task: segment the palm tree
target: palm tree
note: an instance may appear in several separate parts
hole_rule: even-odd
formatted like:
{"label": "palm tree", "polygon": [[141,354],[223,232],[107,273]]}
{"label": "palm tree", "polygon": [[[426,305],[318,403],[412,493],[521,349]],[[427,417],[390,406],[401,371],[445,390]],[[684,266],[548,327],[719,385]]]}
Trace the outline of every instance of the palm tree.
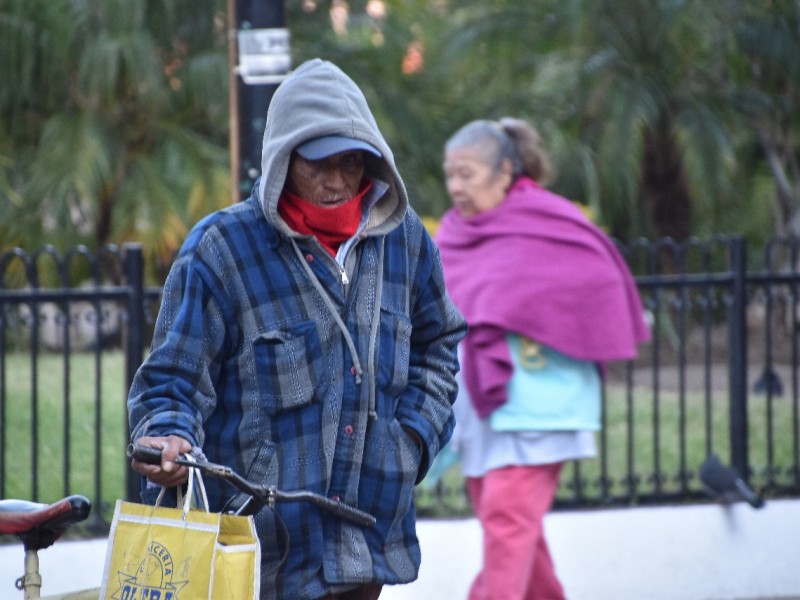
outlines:
{"label": "palm tree", "polygon": [[[760,150],[752,153],[751,165],[756,172],[767,173],[771,183],[773,230],[776,235],[800,236],[800,120],[797,115],[800,104],[800,66],[797,59],[800,54],[800,3],[787,0],[779,0],[763,3],[729,3],[729,26],[735,34],[736,44],[730,58],[726,79],[720,83],[730,101],[740,112],[753,135],[748,138],[749,145]],[[755,204],[759,197],[750,202]]]}
{"label": "palm tree", "polygon": [[[705,28],[716,21],[720,3],[695,0],[577,0],[497,1],[454,0],[447,3],[417,2],[386,1],[386,16],[378,21],[353,8],[346,32],[333,33],[320,6],[312,15],[297,13],[290,23],[317,19],[312,43],[305,45],[306,35],[293,33],[293,38],[308,54],[333,56],[362,84],[402,161],[413,187],[431,213],[438,214],[448,205],[441,181],[441,148],[448,135],[468,120],[511,115],[531,119],[542,132],[560,168],[555,190],[590,205],[614,234],[626,240],[637,235],[684,237],[713,228],[712,206],[732,201],[733,148],[726,131],[726,114],[712,78],[723,65],[725,35]],[[412,43],[422,50],[421,67],[412,74],[402,73],[402,59]]]}
{"label": "palm tree", "polygon": [[[449,135],[467,120],[511,115],[530,119],[539,127],[560,169],[555,191],[591,205],[601,222],[618,238],[703,235],[727,229],[762,235],[772,206],[775,232],[797,233],[800,192],[796,146],[798,11],[795,0],[774,0],[756,5],[735,0],[493,0],[372,0],[348,3],[307,0],[286,0],[294,64],[316,55],[335,60],[361,85],[394,151],[416,209],[437,217],[449,205],[441,175],[442,146]],[[62,240],[94,245],[140,239],[151,254],[169,257],[193,221],[229,200],[227,41],[224,0],[172,0],[156,3],[65,0],[6,0],[0,7],[0,246]]]}
{"label": "palm tree", "polygon": [[3,62],[0,101],[3,141],[0,150],[9,203],[5,204],[0,242],[33,244],[62,239],[96,246],[133,240],[142,241],[150,253],[167,256],[175,251],[189,225],[207,212],[229,202],[227,68],[224,2],[211,0],[146,3],[111,0],[104,2],[80,2],[76,0],[9,0],[0,9],[0,58]]}
{"label": "palm tree", "polygon": [[580,62],[580,75],[575,92],[576,113],[564,122],[584,147],[591,149],[603,213],[613,232],[624,239],[639,235],[685,239],[696,233],[709,233],[709,224],[695,219],[696,210],[731,201],[734,153],[727,129],[726,111],[713,84],[717,70],[724,66],[725,33],[715,30],[717,3],[704,1],[629,0],[625,3],[603,0],[571,3],[578,27],[573,27],[573,46]]}

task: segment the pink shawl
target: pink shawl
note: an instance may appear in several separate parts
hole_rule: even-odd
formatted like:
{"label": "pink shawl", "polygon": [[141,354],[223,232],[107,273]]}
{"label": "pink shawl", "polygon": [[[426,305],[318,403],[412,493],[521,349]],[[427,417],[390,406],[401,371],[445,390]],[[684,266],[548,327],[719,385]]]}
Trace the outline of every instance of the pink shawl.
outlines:
{"label": "pink shawl", "polygon": [[637,288],[626,263],[610,239],[586,218],[575,204],[546,190],[527,177],[521,177],[512,186],[505,200],[497,208],[464,219],[453,209],[445,213],[435,239],[440,249],[448,291],[470,326],[463,348],[465,382],[479,415],[484,418],[506,401],[506,385],[513,369],[505,338],[506,332],[515,332],[576,359],[595,361],[601,366],[608,361],[635,358],[637,344],[650,338]]}

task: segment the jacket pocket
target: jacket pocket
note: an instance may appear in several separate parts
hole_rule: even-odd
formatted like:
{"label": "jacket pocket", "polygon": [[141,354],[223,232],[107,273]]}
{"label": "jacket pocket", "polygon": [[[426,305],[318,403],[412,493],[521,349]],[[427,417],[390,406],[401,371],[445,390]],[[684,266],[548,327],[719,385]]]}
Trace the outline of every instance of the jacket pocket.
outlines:
{"label": "jacket pocket", "polygon": [[420,465],[420,452],[411,436],[402,427],[396,419],[385,419],[380,417],[370,422],[365,448],[360,490],[359,506],[382,521],[396,524],[400,522],[412,507],[413,491]]}
{"label": "jacket pocket", "polygon": [[379,389],[391,396],[397,396],[405,389],[408,383],[412,326],[408,317],[400,314],[391,313],[382,309],[381,313],[378,370],[377,375]]}
{"label": "jacket pocket", "polygon": [[262,406],[268,414],[273,415],[310,404],[316,396],[321,398],[322,392],[320,385],[323,380],[323,359],[320,342],[315,323],[308,321],[284,329],[266,331],[251,340],[255,364],[256,378]]}

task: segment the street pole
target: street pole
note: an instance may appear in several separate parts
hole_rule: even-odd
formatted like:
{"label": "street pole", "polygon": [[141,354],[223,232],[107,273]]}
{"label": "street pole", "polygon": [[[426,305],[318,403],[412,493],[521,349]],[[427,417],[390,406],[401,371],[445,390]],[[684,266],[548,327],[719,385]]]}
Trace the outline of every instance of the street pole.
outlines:
{"label": "street pole", "polygon": [[284,0],[228,0],[228,19],[231,26],[229,45],[230,69],[230,150],[232,182],[232,202],[237,202],[247,198],[260,174],[262,140],[268,107],[275,90],[288,70],[289,63],[288,48],[288,33],[285,29]]}

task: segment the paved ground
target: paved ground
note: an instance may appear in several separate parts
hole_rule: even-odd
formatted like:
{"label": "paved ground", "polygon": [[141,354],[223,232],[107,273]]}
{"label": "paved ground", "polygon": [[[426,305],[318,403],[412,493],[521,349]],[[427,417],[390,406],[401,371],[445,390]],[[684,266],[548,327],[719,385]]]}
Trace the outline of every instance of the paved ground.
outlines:
{"label": "paved ground", "polygon": [[[800,500],[769,500],[764,508],[756,511],[744,503],[728,507],[713,505],[614,509],[551,513],[544,523],[555,562],[570,600],[711,600],[800,599],[800,580],[797,541],[800,537]],[[463,600],[480,563],[481,528],[474,519],[451,520],[420,520],[418,530],[424,560],[418,580],[408,585],[385,588],[381,600]],[[100,585],[106,548],[104,539],[85,542],[57,542],[55,546],[41,552],[41,572],[44,580],[43,593],[66,592]],[[0,546],[0,600],[21,600],[22,594],[14,589],[13,582],[23,572],[23,553],[20,544]]]}
{"label": "paved ground", "polygon": [[[420,527],[421,543],[428,548],[419,579],[411,585],[386,587],[380,600],[452,600],[465,597],[469,571],[477,571],[478,557],[476,552],[466,558],[458,557],[459,567],[454,569],[453,556],[444,556],[441,547],[434,538],[446,535],[451,542],[463,548],[477,548],[475,539],[479,534],[476,524],[463,521],[456,524],[437,526],[431,521],[430,528],[424,525]],[[99,586],[102,577],[106,548],[106,540],[92,540],[83,542],[63,541],[40,553],[40,570],[43,580],[42,595],[69,592]],[[19,544],[0,546],[0,600],[16,600],[22,598],[22,593],[14,590],[14,580],[24,572],[23,549]]]}

